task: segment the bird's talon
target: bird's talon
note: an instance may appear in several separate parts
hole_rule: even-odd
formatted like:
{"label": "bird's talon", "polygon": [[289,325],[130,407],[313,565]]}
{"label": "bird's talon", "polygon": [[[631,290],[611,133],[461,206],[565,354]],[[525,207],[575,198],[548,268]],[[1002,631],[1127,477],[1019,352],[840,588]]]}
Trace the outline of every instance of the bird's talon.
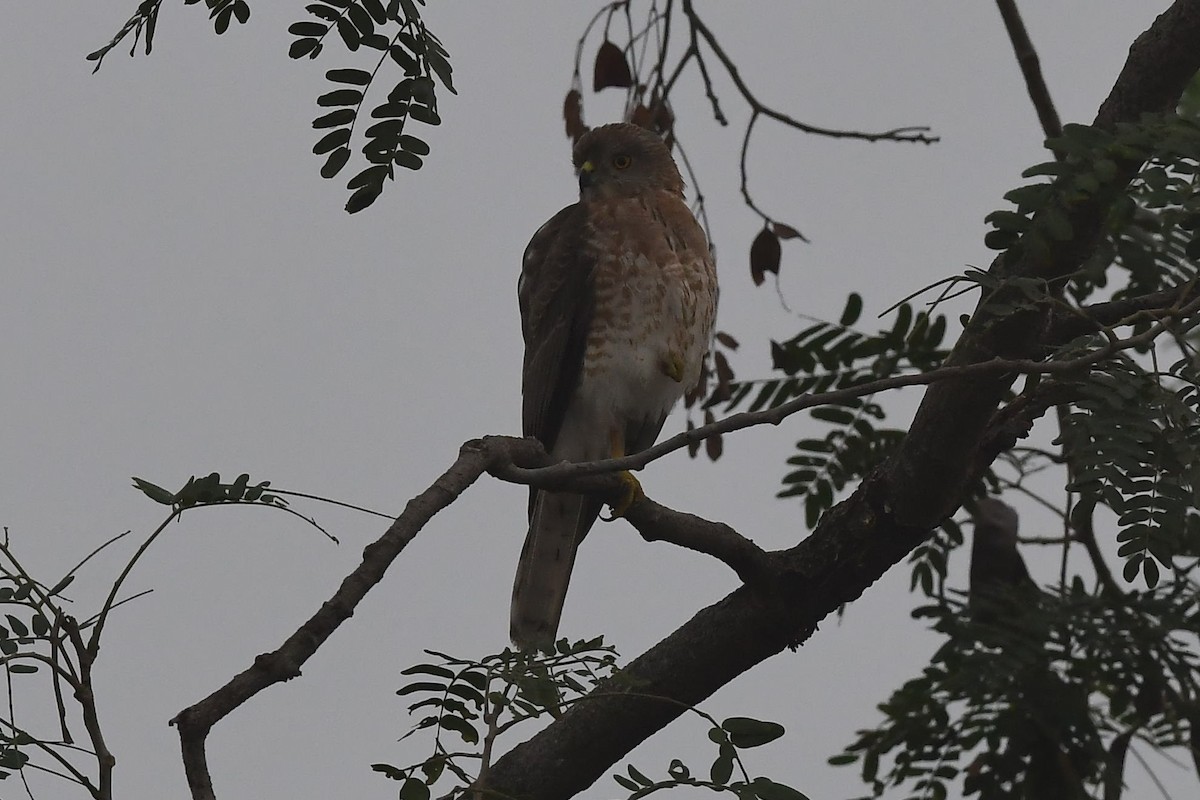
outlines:
{"label": "bird's talon", "polygon": [[605,521],[612,521],[624,516],[635,501],[645,496],[637,479],[628,471],[623,471],[618,474],[623,486],[622,497],[614,504],[610,505],[611,512],[608,517],[600,516]]}

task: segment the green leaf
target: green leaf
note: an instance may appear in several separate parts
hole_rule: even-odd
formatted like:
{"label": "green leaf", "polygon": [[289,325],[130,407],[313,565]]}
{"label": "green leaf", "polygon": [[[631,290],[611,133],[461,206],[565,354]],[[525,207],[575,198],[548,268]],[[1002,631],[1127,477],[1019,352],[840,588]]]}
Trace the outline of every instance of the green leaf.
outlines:
{"label": "green leaf", "polygon": [[839,321],[842,326],[852,326],[859,318],[863,309],[863,301],[859,294],[852,292],[849,296],[844,310]]}
{"label": "green leaf", "polygon": [[360,32],[363,37],[369,36],[374,33],[374,21],[368,12],[359,5],[353,4],[348,7],[348,16],[355,28]]}
{"label": "green leaf", "polygon": [[288,32],[296,36],[309,37],[322,37],[327,31],[329,27],[319,23],[310,21],[303,21],[292,24],[288,29]]}
{"label": "green leaf", "polygon": [[624,789],[631,792],[638,792],[641,788],[638,784],[619,774],[613,774],[612,778]]}
{"label": "green leaf", "polygon": [[403,118],[407,116],[408,112],[408,103],[397,103],[389,102],[376,107],[371,111],[371,116],[376,119]]}
{"label": "green leaf", "polygon": [[331,82],[348,84],[361,86],[365,86],[369,84],[371,80],[371,74],[365,70],[357,69],[334,69],[326,72],[326,78]]}
{"label": "green leaf", "polygon": [[14,635],[19,638],[26,638],[29,634],[29,630],[25,623],[18,618],[10,614],[6,614],[5,616]]}
{"label": "green leaf", "polygon": [[399,137],[399,145],[401,149],[419,156],[427,156],[430,152],[430,147],[425,141],[417,137],[409,135],[403,135]]}
{"label": "green leaf", "polygon": [[324,107],[358,105],[361,101],[363,96],[361,91],[350,89],[339,89],[319,96],[317,100],[318,105]]}
{"label": "green leaf", "polygon": [[349,127],[338,129],[330,132],[321,138],[313,148],[313,153],[318,155],[326,153],[343,146],[348,143],[351,135],[351,131]]}
{"label": "green leaf", "polygon": [[751,748],[766,744],[784,735],[785,730],[783,726],[773,722],[744,717],[730,717],[723,721],[721,726],[729,735],[731,743],[738,748]]}
{"label": "green leaf", "polygon": [[414,170],[420,169],[423,163],[421,158],[408,152],[398,151],[394,157],[395,163],[400,166]]}
{"label": "green leaf", "polygon": [[760,800],[808,800],[807,796],[795,789],[760,776],[752,781],[751,786]]}
{"label": "green leaf", "polygon": [[334,22],[342,13],[328,5],[319,4],[311,4],[306,6],[306,10],[311,14],[330,22]]}
{"label": "green leaf", "polygon": [[75,574],[70,574],[65,576],[47,592],[47,596],[53,596],[58,594],[64,590],[75,580]]}
{"label": "green leaf", "polygon": [[350,108],[339,108],[315,119],[312,123],[312,128],[319,129],[333,127],[337,127],[349,124],[353,122],[356,116],[355,110]]}
{"label": "green leaf", "polygon": [[400,800],[429,800],[430,796],[430,790],[427,784],[415,778],[407,778],[403,784],[399,793]]}
{"label": "green leaf", "polygon": [[214,30],[217,35],[223,35],[228,29],[233,11],[232,4],[218,13],[215,18],[214,26]]}
{"label": "green leaf", "polygon": [[440,125],[441,121],[440,117],[433,109],[423,106],[414,104],[409,107],[409,116],[418,121],[433,126]]}
{"label": "green leaf", "polygon": [[371,765],[372,770],[383,774],[388,778],[392,780],[405,780],[407,772],[399,769],[392,765],[381,763],[376,763]]}
{"label": "green leaf", "polygon": [[463,718],[448,714],[446,714],[439,718],[439,723],[443,729],[453,731],[459,734],[463,741],[469,744],[473,744],[478,743],[479,739],[478,733],[472,725]]}
{"label": "green leaf", "polygon": [[386,10],[380,0],[360,0],[363,7],[372,17],[377,25],[385,25],[388,19]]}
{"label": "green leaf", "polygon": [[[387,165],[376,165],[365,169],[352,178],[347,184],[347,188],[352,190],[367,187],[378,186],[380,188],[387,175]],[[425,674],[437,674],[431,672]]]}
{"label": "green leaf", "polygon": [[1071,239],[1073,234],[1072,226],[1064,213],[1056,207],[1050,207],[1045,210],[1041,220],[1051,238],[1057,241],[1067,241]]}
{"label": "green leaf", "polygon": [[418,681],[405,685],[396,691],[396,695],[403,696],[417,692],[434,692],[440,694],[444,692],[446,688],[444,684],[433,682]]}
{"label": "green leaf", "polygon": [[710,779],[713,783],[720,784],[727,784],[732,775],[734,767],[734,751],[732,747],[727,746],[721,748],[719,756],[713,763],[710,769]]}
{"label": "green leaf", "polygon": [[452,83],[452,69],[448,61],[439,53],[433,48],[428,48],[425,53],[426,63],[432,71],[439,79],[444,86],[453,94],[458,94]]}
{"label": "green leaf", "polygon": [[358,50],[360,43],[360,35],[358,30],[354,25],[347,17],[343,16],[338,19],[335,23],[339,34],[348,49],[353,52]]}
{"label": "green leaf", "polygon": [[288,53],[290,58],[297,59],[307,56],[315,57],[320,48],[320,44],[317,38],[301,38],[293,42],[289,47]]}
{"label": "green leaf", "polygon": [[139,478],[134,477],[132,478],[134,486],[145,494],[151,499],[158,503],[166,505],[173,505],[176,501],[176,495],[154,484]]}
{"label": "green leaf", "polygon": [[338,174],[348,161],[350,154],[349,148],[343,147],[331,152],[320,171],[320,175],[324,178],[332,178]]}
{"label": "green leaf", "polygon": [[649,786],[653,784],[653,781],[639,771],[632,765],[628,765],[627,768],[628,773],[632,779],[643,786]]}

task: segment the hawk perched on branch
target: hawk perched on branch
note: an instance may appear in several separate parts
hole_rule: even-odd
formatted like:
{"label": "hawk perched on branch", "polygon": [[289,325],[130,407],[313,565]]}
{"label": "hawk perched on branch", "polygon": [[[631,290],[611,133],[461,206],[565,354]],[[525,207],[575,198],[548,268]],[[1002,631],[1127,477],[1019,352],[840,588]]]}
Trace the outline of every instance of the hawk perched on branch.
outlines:
{"label": "hawk perched on branch", "polygon": [[[683,181],[667,147],[653,132],[622,122],[597,128],[579,138],[572,159],[579,178],[580,200],[557,213],[535,233],[524,254],[518,292],[525,349],[523,372],[523,432],[538,439],[555,459],[580,463],[641,452],[654,443],[672,406],[697,383],[712,334],[718,294],[715,265],[703,231],[683,199]],[[581,495],[531,490],[528,529],[514,585],[510,620],[512,641],[524,648],[551,644],[555,638],[577,547],[595,521],[602,503]],[[637,481],[629,477],[631,502]]]}

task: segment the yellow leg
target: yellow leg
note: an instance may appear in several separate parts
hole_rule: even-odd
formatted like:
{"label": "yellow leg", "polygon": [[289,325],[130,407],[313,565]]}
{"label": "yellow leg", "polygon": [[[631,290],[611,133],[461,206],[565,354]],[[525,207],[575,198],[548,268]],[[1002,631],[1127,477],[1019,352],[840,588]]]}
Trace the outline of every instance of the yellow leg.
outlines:
{"label": "yellow leg", "polygon": [[[628,471],[621,471],[618,476],[624,486],[621,498],[615,504],[610,505],[611,513],[609,517],[601,517],[607,522],[623,516],[637,499],[645,495],[637,479]],[[619,458],[625,456],[624,438],[623,433],[614,429],[610,434],[610,457]]]}
{"label": "yellow leg", "polygon": [[682,382],[684,373],[684,366],[682,358],[676,353],[670,351],[664,358],[661,365],[662,372],[677,383]]}

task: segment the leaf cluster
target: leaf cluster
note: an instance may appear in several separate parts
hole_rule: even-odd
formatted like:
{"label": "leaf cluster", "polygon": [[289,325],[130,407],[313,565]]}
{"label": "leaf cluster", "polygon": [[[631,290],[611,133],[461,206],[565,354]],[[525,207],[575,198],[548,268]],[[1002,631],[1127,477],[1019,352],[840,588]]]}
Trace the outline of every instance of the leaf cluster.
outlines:
{"label": "leaf cluster", "polygon": [[1200,740],[1200,656],[1195,647],[1200,621],[1195,605],[1195,586],[1172,585],[1168,590],[1129,595],[1121,603],[1100,592],[1088,592],[1079,579],[1050,593],[1011,592],[986,607],[952,598],[915,610],[914,617],[928,620],[947,639],[920,676],[907,682],[879,707],[887,719],[878,728],[862,732],[831,764],[857,764],[875,796],[897,796],[888,787],[908,786],[915,797],[946,798],[956,785],[964,795],[990,800],[1010,800],[1015,797],[1082,797],[1101,787],[1107,800],[1119,798],[1127,749],[1134,738],[1160,748],[1180,747]]}
{"label": "leaf cluster", "polygon": [[288,31],[297,37],[288,49],[291,58],[317,58],[332,34],[349,52],[372,51],[377,54],[372,69],[347,68],[328,70],[326,77],[333,87],[318,97],[317,106],[330,110],[313,120],[313,127],[324,132],[312,151],[325,157],[321,177],[334,178],[351,159],[351,140],[365,109],[363,103],[385,64],[402,72],[383,100],[370,109],[371,123],[361,135],[366,140],[360,149],[368,164],[349,180],[346,187],[352,192],[345,209],[353,214],[371,205],[383,191],[386,182],[395,179],[395,167],[418,170],[431,149],[424,140],[410,133],[410,122],[433,126],[439,125],[436,83],[455,93],[448,53],[440,41],[426,26],[416,5],[420,0],[325,0],[305,6],[311,18],[292,24]]}
{"label": "leaf cluster", "polygon": [[1195,510],[1200,491],[1200,399],[1195,360],[1189,356],[1173,364],[1163,376],[1147,370],[1131,359],[1117,359],[1104,363],[1079,388],[1079,396],[1063,419],[1062,439],[1072,454],[1075,470],[1069,489],[1079,493],[1085,506],[1075,513],[1090,513],[1092,506],[1102,504],[1117,515],[1118,556],[1125,559],[1124,579],[1132,582],[1140,574],[1151,589],[1159,583],[1160,569],[1173,570],[1179,557],[1200,558],[1200,517]]}
{"label": "leaf cluster", "polygon": [[[984,219],[994,227],[984,239],[990,248],[1003,251],[1007,264],[1027,256],[1036,261],[1049,258],[1052,243],[1069,241],[1075,234],[1068,214],[1083,203],[1102,202],[1111,209],[1094,253],[1066,284],[1067,294],[1078,303],[1108,285],[1115,265],[1121,278],[1112,295],[1118,299],[1159,290],[1190,280],[1196,274],[1194,261],[1200,256],[1200,196],[1197,192],[1200,169],[1200,125],[1194,120],[1173,115],[1147,115],[1137,123],[1122,123],[1113,132],[1085,125],[1065,125],[1062,136],[1046,141],[1057,159],[1031,166],[1021,176],[1045,179],[1010,190],[1004,197],[1016,207],[993,212]],[[1132,180],[1127,183],[1123,165],[1134,162],[1144,164]]]}
{"label": "leaf cluster", "polygon": [[250,486],[250,474],[243,473],[231,483],[223,483],[219,473],[214,472],[202,478],[191,476],[182,488],[176,492],[171,492],[153,483],[137,477],[132,478],[134,486],[156,502],[180,510],[197,506],[227,503],[261,503],[282,508],[288,505],[287,501],[276,495],[265,492],[272,482],[266,480]]}
{"label": "leaf cluster", "polygon": [[[86,60],[95,62],[93,73],[99,70],[105,56],[132,32],[133,38],[129,52],[130,56],[134,56],[144,33],[144,51],[147,56],[151,54],[159,13],[163,0],[142,0],[134,13],[129,19],[107,44],[86,56]],[[204,0],[214,25],[214,30],[217,35],[225,33],[229,28],[231,21],[235,20],[240,24],[248,23],[251,13],[249,4],[244,0]],[[201,0],[184,0],[184,5],[195,5]]]}
{"label": "leaf cluster", "polygon": [[[422,716],[401,740],[423,731],[432,736],[432,753],[422,761],[402,767],[382,763],[372,764],[372,769],[401,784],[400,797],[404,800],[427,800],[431,789],[445,778],[455,784],[444,797],[460,797],[482,773],[494,742],[522,722],[560,714],[564,706],[579,699],[602,681],[616,677],[616,650],[599,639],[570,642],[561,638],[551,651],[536,653],[508,649],[476,661],[427,650],[438,661],[413,665],[401,673],[413,678],[396,692],[399,696],[409,698],[408,713]],[[481,752],[455,749],[458,744],[474,746],[487,742]]]}
{"label": "leaf cluster", "polygon": [[[630,800],[648,796],[656,792],[685,786],[706,788],[716,792],[733,794],[741,800],[807,800],[807,796],[794,788],[765,777],[750,778],[738,751],[761,746],[777,740],[784,735],[785,729],[777,723],[745,717],[731,717],[718,724],[715,719],[697,710],[699,714],[712,724],[708,732],[708,739],[718,747],[717,755],[709,768],[707,778],[698,776],[679,758],[671,759],[665,779],[654,780],[632,765],[627,765],[625,775],[618,773],[612,775],[614,782],[629,792]],[[740,777],[735,778],[735,766]]]}
{"label": "leaf cluster", "polygon": [[[432,737],[431,753],[422,760],[402,767],[384,763],[372,764],[372,769],[401,784],[399,795],[403,800],[428,800],[434,787],[439,787],[440,797],[457,798],[486,786],[486,774],[498,741],[522,723],[548,716],[557,718],[568,706],[607,691],[637,695],[637,682],[618,668],[616,650],[599,638],[574,642],[562,639],[543,652],[505,650],[475,661],[427,650],[438,661],[413,665],[401,673],[412,678],[396,694],[409,699],[408,712],[421,717],[401,740],[422,732]],[[706,779],[695,775],[680,759],[673,759],[663,780],[654,781],[632,765],[612,778],[634,798],[681,786],[699,786],[733,793],[743,800],[806,800],[805,796],[793,788],[762,777],[750,778],[742,762],[739,751],[772,743],[784,734],[783,726],[747,717],[732,717],[720,723],[699,709],[688,709],[709,723],[708,739],[718,748]]]}
{"label": "leaf cluster", "polygon": [[[899,304],[892,327],[870,335],[853,329],[864,307],[860,296],[852,292],[838,322],[815,322],[785,342],[771,342],[773,367],[780,377],[763,380],[732,383],[725,411],[770,409],[802,394],[854,387],[887,376],[932,370],[948,354],[942,345],[946,330],[946,318],[915,311],[909,303]],[[806,521],[810,528],[833,503],[837,493],[852,481],[865,475],[895,449],[904,435],[900,429],[878,426],[886,418],[883,407],[869,398],[851,398],[811,409],[811,418],[830,429],[823,437],[801,439],[796,446],[798,453],[787,460],[792,470],[785,475],[779,497],[800,497],[804,500]]]}

